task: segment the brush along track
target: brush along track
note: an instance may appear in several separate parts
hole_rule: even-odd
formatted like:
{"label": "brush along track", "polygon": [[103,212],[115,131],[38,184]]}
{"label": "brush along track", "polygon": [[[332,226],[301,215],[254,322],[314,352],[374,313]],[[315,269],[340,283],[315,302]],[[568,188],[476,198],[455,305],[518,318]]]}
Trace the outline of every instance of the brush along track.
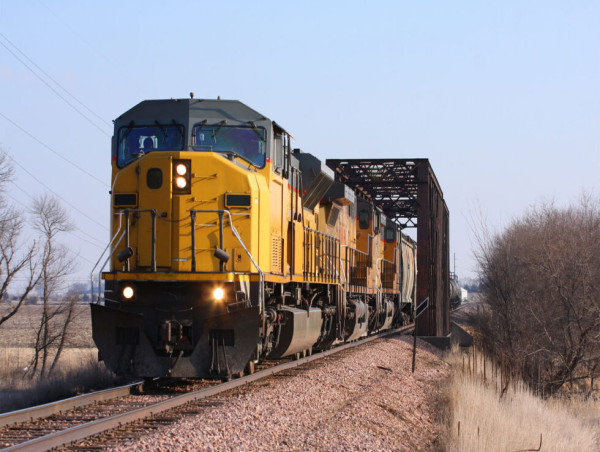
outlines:
{"label": "brush along track", "polygon": [[[39,451],[61,446],[138,421],[154,417],[135,426],[134,429],[151,429],[158,423],[171,422],[182,414],[181,409],[163,416],[157,415],[199,400],[204,399],[265,378],[277,373],[294,368],[348,349],[364,344],[380,337],[407,331],[413,326],[409,325],[396,330],[384,332],[356,342],[348,344],[295,361],[283,362],[253,374],[226,383],[200,382],[204,387],[200,389],[186,388],[186,393],[174,396],[163,387],[158,392],[141,395],[132,395],[106,402],[102,402],[45,419],[30,422],[0,431],[0,445],[8,450]],[[74,447],[89,447],[89,442],[87,444]],[[194,412],[194,407],[190,404],[190,410]],[[98,442],[95,437],[93,444]],[[8,435],[13,435],[10,440]]]}

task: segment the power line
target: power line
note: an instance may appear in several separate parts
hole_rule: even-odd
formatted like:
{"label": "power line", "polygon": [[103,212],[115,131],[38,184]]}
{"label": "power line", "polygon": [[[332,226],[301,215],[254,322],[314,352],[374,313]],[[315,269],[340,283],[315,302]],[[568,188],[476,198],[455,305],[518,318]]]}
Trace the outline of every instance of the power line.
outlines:
{"label": "power line", "polygon": [[89,112],[95,116],[110,127],[113,125],[88,107],[74,95],[70,92],[56,80],[46,72],[30,58],[2,33],[0,31],[0,35],[9,43],[24,57],[34,66],[55,84],[63,90],[67,94]]}
{"label": "power line", "polygon": [[[73,232],[71,232],[69,233],[80,240],[84,241],[91,245],[96,247],[99,249],[104,249],[105,245],[103,245],[99,243],[95,243],[83,237],[78,236],[78,235]],[[84,233],[78,228],[76,228],[76,231]]]}
{"label": "power line", "polygon": [[[4,43],[0,40],[0,44],[6,49],[20,62],[37,78],[43,83],[74,110],[93,126],[106,136],[111,137],[106,131],[102,129],[78,108],[70,102],[45,80],[37,73]],[[10,43],[10,42],[1,32],[0,35]],[[22,53],[18,48],[16,49]]]}
{"label": "power line", "polygon": [[122,71],[120,66],[112,59],[104,53],[96,46],[86,39],[84,35],[77,31],[77,29],[60,16],[54,11],[43,1],[38,1],[42,6],[46,8],[51,15],[66,28],[81,42],[87,45],[88,49],[100,57],[107,63],[110,64],[118,73],[120,70],[120,77],[119,79],[124,85],[125,83],[130,91],[134,88],[139,89],[136,79],[132,76],[130,72]]}
{"label": "power line", "polygon": [[65,249],[77,258],[82,259],[92,266],[94,265],[94,262],[93,262],[81,255],[81,254],[71,250],[69,248],[65,247]]}
{"label": "power line", "polygon": [[[97,239],[93,236],[82,230],[79,227],[75,226],[75,229],[79,232],[93,240],[97,240],[97,243],[93,243],[74,234],[78,238],[87,242],[102,249],[105,245],[103,244]],[[34,202],[34,197],[19,186],[15,182],[11,181],[14,187],[16,188],[24,194],[30,199]],[[8,196],[16,202],[19,203],[21,202],[7,192]]]}
{"label": "power line", "polygon": [[72,33],[77,37],[77,39],[84,43],[92,50],[106,61],[116,67],[116,65],[107,55],[100,51],[90,43],[90,42],[86,40],[84,36],[52,10],[44,1],[38,1],[44,7],[64,26]]}
{"label": "power line", "polygon": [[31,138],[63,160],[70,164],[74,167],[95,180],[107,187],[106,183],[83,168],[79,165],[70,160],[62,155],[40,140],[32,134],[23,128],[11,119],[1,112],[0,113],[2,117]]}
{"label": "power line", "polygon": [[[9,153],[5,154],[20,168],[41,185],[57,197],[83,216],[105,230],[108,230],[105,225],[103,225],[88,215],[68,201],[66,200],[40,180],[12,157]],[[14,182],[12,183],[16,186]]]}
{"label": "power line", "polygon": [[[66,234],[69,234],[75,237],[101,249],[103,249],[103,245],[99,245],[91,242],[75,234],[71,231],[67,231]],[[69,248],[65,247],[66,250],[74,255],[75,257],[80,258],[87,262],[91,265],[95,265],[96,264],[78,253],[76,253]],[[6,194],[18,204],[20,201],[8,193]],[[82,234],[88,235],[83,231],[76,227],[75,229],[79,232],[84,233]],[[15,185],[18,188],[24,193],[32,199],[33,199],[29,194],[25,192]]]}

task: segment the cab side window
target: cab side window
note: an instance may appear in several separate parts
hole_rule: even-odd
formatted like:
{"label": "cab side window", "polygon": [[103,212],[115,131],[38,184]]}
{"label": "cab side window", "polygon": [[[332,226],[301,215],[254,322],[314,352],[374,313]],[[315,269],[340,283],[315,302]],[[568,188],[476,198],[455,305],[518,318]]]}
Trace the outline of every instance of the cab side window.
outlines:
{"label": "cab side window", "polygon": [[387,227],[385,230],[385,241],[389,243],[394,242],[395,240],[395,233],[394,228],[390,227]]}
{"label": "cab side window", "polygon": [[359,228],[362,229],[368,229],[369,227],[369,221],[370,219],[369,212],[365,210],[361,210],[359,213]]}

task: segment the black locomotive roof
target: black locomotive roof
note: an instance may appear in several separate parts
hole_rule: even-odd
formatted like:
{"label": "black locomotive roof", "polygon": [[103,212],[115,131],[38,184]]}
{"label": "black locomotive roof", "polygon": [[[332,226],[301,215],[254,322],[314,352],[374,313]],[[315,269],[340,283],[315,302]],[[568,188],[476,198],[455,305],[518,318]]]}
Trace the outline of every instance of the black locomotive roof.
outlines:
{"label": "black locomotive roof", "polygon": [[245,124],[249,122],[269,121],[266,117],[239,101],[233,100],[179,99],[166,99],[162,100],[144,100],[118,117],[116,121],[120,123],[133,121],[137,123],[160,121],[168,122],[193,123],[206,119],[217,121],[226,120],[228,124],[234,125],[239,124]]}

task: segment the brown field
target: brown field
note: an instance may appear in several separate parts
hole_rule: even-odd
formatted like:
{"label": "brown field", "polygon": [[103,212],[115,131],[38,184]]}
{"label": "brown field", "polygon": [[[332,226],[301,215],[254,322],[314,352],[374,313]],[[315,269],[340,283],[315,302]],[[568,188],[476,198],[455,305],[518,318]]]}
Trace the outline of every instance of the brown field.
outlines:
{"label": "brown field", "polygon": [[118,381],[97,359],[97,350],[94,345],[91,334],[90,306],[86,303],[76,305],[75,312],[63,352],[55,370],[50,377],[34,378],[27,371],[34,353],[36,331],[39,326],[42,307],[37,305],[23,306],[17,314],[0,327],[0,412],[14,410],[63,398],[113,385]]}
{"label": "brown field", "polygon": [[[0,349],[7,348],[29,348],[33,346],[35,342],[35,336],[40,320],[42,307],[38,305],[27,305],[21,307],[18,313],[0,327]],[[75,311],[67,344],[67,348],[94,348],[91,332],[90,308],[88,303],[80,303],[75,306]],[[6,308],[0,310],[0,314],[6,310]],[[53,309],[57,305],[52,305]]]}

